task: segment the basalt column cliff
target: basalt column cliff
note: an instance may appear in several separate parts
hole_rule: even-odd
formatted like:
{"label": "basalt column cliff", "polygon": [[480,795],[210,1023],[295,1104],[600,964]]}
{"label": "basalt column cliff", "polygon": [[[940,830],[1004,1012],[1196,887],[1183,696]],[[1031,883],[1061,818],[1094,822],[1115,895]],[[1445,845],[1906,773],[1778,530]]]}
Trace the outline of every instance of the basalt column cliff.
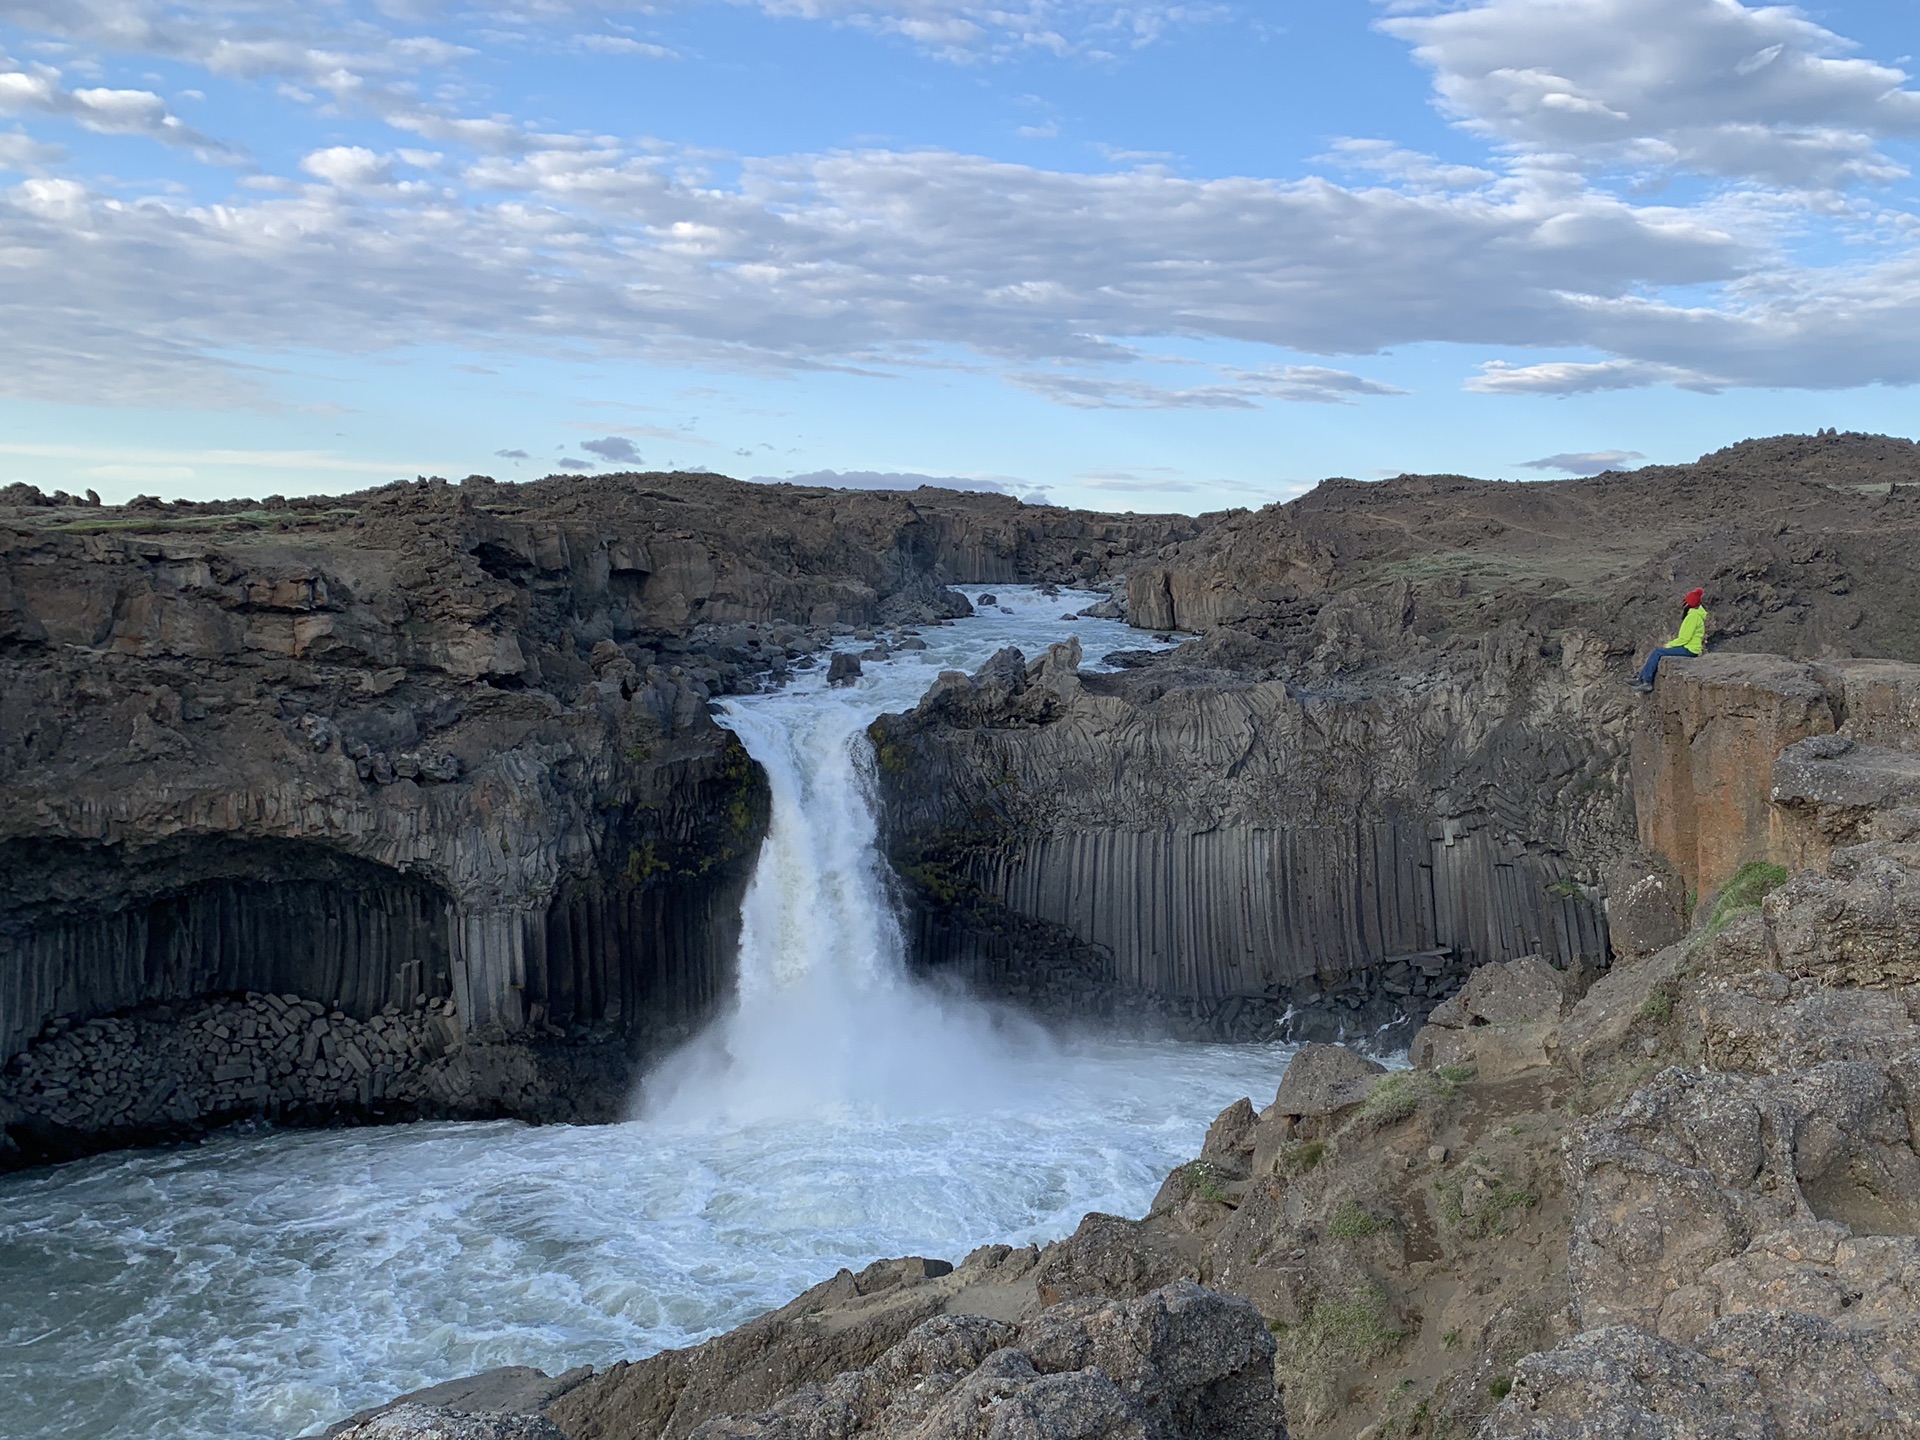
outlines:
{"label": "basalt column cliff", "polygon": [[[1145,1008],[1188,1030],[1230,1036],[1270,1034],[1279,1018],[1305,1036],[1364,1035],[1419,1016],[1474,966],[1536,953],[1561,969],[1604,964],[1613,950],[1642,954],[1673,939],[1738,860],[1687,851],[1670,829],[1729,799],[1703,784],[1666,821],[1635,814],[1634,782],[1667,790],[1679,779],[1632,763],[1643,706],[1625,684],[1641,654],[1671,634],[1678,594],[1697,583],[1709,589],[1716,653],[1771,652],[1798,660],[1873,655],[1920,659],[1920,450],[1904,440],[1828,434],[1745,443],[1688,465],[1548,484],[1411,476],[1372,485],[1330,480],[1291,504],[1225,517],[1130,574],[1129,619],[1142,629],[1199,634],[1170,652],[1126,654],[1121,674],[1083,674],[1068,647],[1039,658],[1006,653],[974,676],[947,675],[914,712],[874,726],[891,851],[909,892],[923,960],[1059,1009]],[[1835,725],[1826,686],[1806,681],[1798,703],[1763,685],[1766,706],[1787,707],[1753,743],[1755,765],[1767,766],[1782,743]],[[1703,717],[1696,753],[1734,732]]]}
{"label": "basalt column cliff", "polygon": [[729,982],[739,900],[767,816],[764,779],[707,710],[711,696],[772,681],[811,659],[833,626],[925,623],[968,610],[948,582],[1093,578],[1196,532],[1199,521],[1086,516],[989,495],[848,493],[739,484],[716,476],[627,476],[510,486],[422,481],[335,500],[93,508],[14,486],[0,511],[0,1059],[0,1111],[12,1156],[53,1155],[251,1113],[303,1118],[422,1113],[610,1117],[623,1101],[631,1049],[700,1019]]}

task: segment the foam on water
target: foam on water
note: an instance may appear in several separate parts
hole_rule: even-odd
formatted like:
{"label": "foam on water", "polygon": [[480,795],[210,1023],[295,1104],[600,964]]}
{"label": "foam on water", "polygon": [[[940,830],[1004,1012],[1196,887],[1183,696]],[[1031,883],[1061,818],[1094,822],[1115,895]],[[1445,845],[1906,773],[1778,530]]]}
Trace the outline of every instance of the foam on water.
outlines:
{"label": "foam on water", "polygon": [[1285,1066],[1285,1049],[1086,1039],[1052,1042],[1026,1023],[909,983],[873,850],[860,732],[873,715],[912,704],[940,668],[971,668],[1003,643],[1029,650],[1078,632],[1092,656],[1143,642],[1123,626],[1058,618],[1089,597],[998,590],[1005,607],[925,634],[931,648],[873,666],[852,690],[828,690],[817,672],[780,693],[731,701],[727,718],[774,781],[774,827],[747,900],[738,1005],[648,1082],[640,1119],[609,1128],[431,1124],[336,1132],[230,1131],[197,1146],[106,1156],[0,1182],[0,1430],[17,1439],[289,1437],[406,1389],[489,1366],[600,1364],[702,1339],[778,1304],[842,1266],[909,1252],[957,1259],[978,1243],[1055,1239],[1091,1208],[1140,1214],[1169,1167],[1193,1154],[1211,1116],[1243,1093],[1265,1099]]}

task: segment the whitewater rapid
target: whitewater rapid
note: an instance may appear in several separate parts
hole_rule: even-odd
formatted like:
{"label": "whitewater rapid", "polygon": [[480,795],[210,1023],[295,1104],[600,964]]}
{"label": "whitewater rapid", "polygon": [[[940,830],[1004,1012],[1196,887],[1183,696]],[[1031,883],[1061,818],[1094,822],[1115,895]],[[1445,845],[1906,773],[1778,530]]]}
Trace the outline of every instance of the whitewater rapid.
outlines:
{"label": "whitewater rapid", "polygon": [[863,729],[875,714],[911,706],[941,668],[973,668],[1004,643],[1029,653],[1078,633],[1091,657],[1144,640],[1121,625],[1061,618],[1095,597],[1002,588],[976,618],[924,631],[928,648],[873,665],[854,687],[830,690],[817,670],[779,692],[727,701],[723,717],[767,770],[774,792],[772,828],[745,902],[738,1002],[644,1083],[633,1121],[613,1127],[426,1124],[331,1132],[228,1131],[197,1145],[113,1155],[0,1179],[0,1433],[17,1440],[269,1440],[298,1435],[409,1388],[490,1366],[602,1364],[700,1340],[775,1306],[842,1266],[910,1252],[956,1259],[979,1243],[1045,1241],[1069,1232],[1088,1209],[1141,1214],[1168,1168],[1195,1153],[1208,1121],[1239,1095],[1270,1096],[1286,1063],[1285,1048],[1048,1037],[1023,1020],[910,982],[874,847]]}

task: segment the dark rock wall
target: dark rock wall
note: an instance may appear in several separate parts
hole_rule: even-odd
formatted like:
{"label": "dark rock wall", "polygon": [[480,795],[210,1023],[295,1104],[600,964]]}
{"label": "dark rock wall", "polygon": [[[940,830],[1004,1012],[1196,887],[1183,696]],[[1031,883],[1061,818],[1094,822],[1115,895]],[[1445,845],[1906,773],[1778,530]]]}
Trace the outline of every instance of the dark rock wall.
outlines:
{"label": "dark rock wall", "polygon": [[[875,724],[886,843],[904,882],[926,964],[952,968],[1001,992],[1074,990],[1078,977],[1104,975],[1118,991],[1200,1018],[1226,1010],[1273,1013],[1335,991],[1372,1010],[1429,1002],[1473,965],[1536,952],[1561,965],[1605,963],[1610,947],[1598,880],[1606,858],[1632,844],[1632,810],[1624,801],[1626,718],[1620,698],[1592,685],[1591,654],[1578,646],[1496,652],[1475,679],[1380,691],[1349,687],[1313,692],[1223,669],[1206,643],[1115,675],[1079,674],[1068,646],[1024,666],[1001,656],[971,679],[946,678],[914,712]],[[1415,954],[1430,960],[1391,978],[1384,971]],[[1020,973],[1019,948],[1044,975]]]}
{"label": "dark rock wall", "polygon": [[1606,956],[1605,919],[1569,878],[1567,860],[1503,844],[1486,830],[1412,820],[1334,829],[1226,827],[1204,831],[1104,831],[1038,839],[1013,851],[969,857],[964,877],[1015,911],[1059,924],[1114,954],[1118,982],[1135,989],[1215,1001],[1319,976],[1338,976],[1371,966],[1381,958],[1444,948],[1472,961],[1538,952],[1561,964]]}
{"label": "dark rock wall", "polygon": [[590,882],[560,895],[546,916],[543,941],[530,960],[526,991],[532,1022],[556,1027],[607,1024],[636,1039],[658,1039],[682,1033],[712,1013],[732,982],[737,960],[741,903],[748,877],[748,867],[738,866],[715,880],[681,880],[641,888]]}
{"label": "dark rock wall", "polygon": [[37,905],[16,908],[10,929],[0,936],[0,1065],[13,1056],[53,1017],[98,1015],[145,1004],[252,990],[309,996],[358,1019],[368,1018],[389,1004],[405,1008],[449,995],[448,896],[430,881],[314,846],[270,841],[248,847],[216,840],[167,844],[146,857],[117,847],[12,842],[0,848],[10,890],[57,871]]}

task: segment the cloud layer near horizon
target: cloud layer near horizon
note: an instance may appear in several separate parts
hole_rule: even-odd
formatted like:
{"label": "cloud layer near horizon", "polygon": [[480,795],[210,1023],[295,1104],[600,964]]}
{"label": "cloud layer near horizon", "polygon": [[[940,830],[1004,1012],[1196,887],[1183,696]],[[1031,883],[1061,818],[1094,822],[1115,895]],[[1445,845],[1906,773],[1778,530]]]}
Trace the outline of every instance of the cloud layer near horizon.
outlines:
{"label": "cloud layer near horizon", "polygon": [[[31,128],[0,138],[0,161],[20,174],[0,195],[0,297],[13,319],[5,391],[32,399],[162,405],[259,403],[268,389],[246,360],[296,349],[353,352],[429,344],[615,354],[761,370],[984,368],[1068,406],[1232,408],[1391,394],[1364,366],[1195,367],[1190,382],[1143,374],[1169,342],[1249,342],[1296,354],[1351,358],[1425,340],[1598,355],[1486,364],[1469,386],[1493,394],[1568,394],[1651,385],[1840,387],[1920,382],[1920,223],[1876,195],[1904,172],[1890,147],[1920,132],[1920,97],[1898,69],[1850,55],[1847,42],[1794,12],[1717,0],[1489,0],[1382,20],[1432,74],[1437,103],[1488,146],[1481,166],[1450,165],[1378,140],[1337,141],[1328,160],[1360,178],[1191,177],[1154,164],[1080,174],[935,148],[713,158],[646,140],[551,132],[442,99],[473,47],[364,14],[280,3],[0,0],[0,21],[65,48],[61,64],[0,60],[0,106]],[[186,127],[159,92],[72,84],[86,54],[150,57],[278,91],[280,103],[375,118],[392,144],[315,146],[287,175],[259,170],[219,201],[130,193],[61,168],[52,131],[62,124],[153,140],[223,162],[245,147]],[[1141,43],[1231,7],[1049,3],[989,7],[952,0],[758,0],[767,12],[881,30],[951,59],[989,61],[1008,46],[1066,54]],[[623,10],[583,3],[496,18],[562,39]],[[1686,177],[1691,199],[1654,203],[1644,191]]]}

